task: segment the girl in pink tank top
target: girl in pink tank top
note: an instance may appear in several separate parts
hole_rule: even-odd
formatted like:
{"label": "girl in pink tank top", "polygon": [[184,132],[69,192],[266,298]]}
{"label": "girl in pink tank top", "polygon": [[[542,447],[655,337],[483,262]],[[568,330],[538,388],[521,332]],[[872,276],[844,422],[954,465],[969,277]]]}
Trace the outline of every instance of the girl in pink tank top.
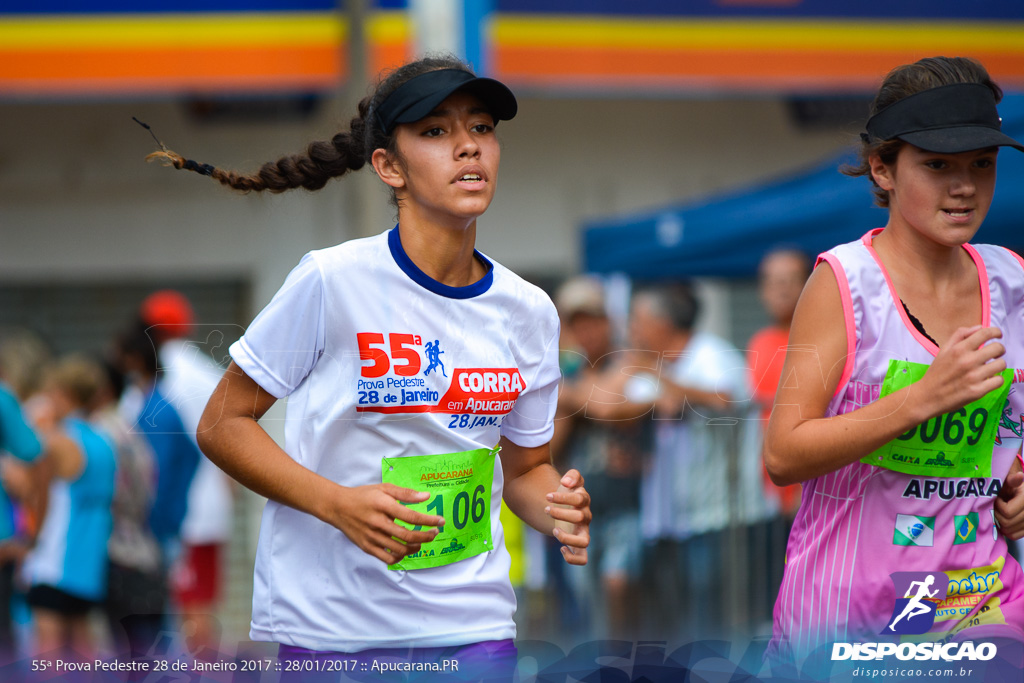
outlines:
{"label": "girl in pink tank top", "polygon": [[877,204],[890,210],[887,226],[823,254],[803,293],[795,315],[783,377],[765,439],[765,464],[776,485],[804,482],[802,501],[788,542],[785,574],[776,604],[770,662],[798,662],[822,647],[831,653],[835,643],[897,643],[1024,638],[1024,574],[1007,551],[1006,539],[1024,536],[1024,476],[1020,462],[1024,400],[1024,260],[1001,247],[968,244],[982,224],[992,200],[998,151],[1001,146],[1024,147],[1001,131],[996,106],[1002,94],[981,65],[972,59],[937,57],[900,67],[889,73],[873,104],[858,165],[844,172],[871,177]]}

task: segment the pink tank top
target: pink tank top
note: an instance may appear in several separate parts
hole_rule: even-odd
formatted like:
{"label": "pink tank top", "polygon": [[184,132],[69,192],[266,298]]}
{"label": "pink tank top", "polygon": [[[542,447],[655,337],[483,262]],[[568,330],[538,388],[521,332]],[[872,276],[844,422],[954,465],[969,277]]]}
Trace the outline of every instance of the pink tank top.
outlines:
{"label": "pink tank top", "polygon": [[[774,629],[768,657],[800,660],[825,643],[911,639],[937,640],[970,628],[963,637],[1024,636],[1024,576],[994,524],[993,505],[997,493],[1020,447],[1024,412],[1024,384],[1011,384],[1007,410],[1000,418],[990,477],[950,478],[913,476],[857,462],[804,483],[801,503],[788,541],[786,567],[774,612]],[[827,415],[845,414],[878,399],[890,359],[930,364],[939,348],[913,327],[871,243],[879,228],[855,242],[838,246],[818,258],[829,263],[838,281],[845,315],[849,355],[837,390]],[[979,270],[984,324],[1002,329],[1008,368],[1024,369],[1024,261],[1008,250],[988,245],[964,246]],[[929,635],[903,636],[881,635],[893,618],[897,596],[893,572],[930,573],[948,582],[945,600],[937,603]]]}

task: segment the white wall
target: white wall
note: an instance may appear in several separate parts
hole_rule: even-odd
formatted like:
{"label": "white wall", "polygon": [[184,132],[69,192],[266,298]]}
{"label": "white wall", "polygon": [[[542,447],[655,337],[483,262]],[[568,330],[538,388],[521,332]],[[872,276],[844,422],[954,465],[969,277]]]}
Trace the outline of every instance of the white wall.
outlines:
{"label": "white wall", "polygon": [[845,143],[845,137],[835,133],[803,134],[789,125],[782,101],[763,99],[653,101],[539,100],[522,101],[518,118],[497,127],[504,144],[499,195],[482,220],[478,234],[479,245],[513,268],[556,271],[579,266],[579,224],[583,218],[635,211],[698,196],[717,189],[733,187],[822,160]]}
{"label": "white wall", "polygon": [[[392,212],[380,183],[364,171],[361,178],[336,181],[318,193],[297,191],[277,196],[238,196],[204,177],[145,164],[142,158],[156,147],[147,132],[131,121],[132,114],[151,124],[167,146],[195,160],[241,170],[255,169],[261,162],[302,149],[310,139],[330,137],[337,122],[350,117],[333,102],[307,123],[196,125],[175,102],[0,105],[0,280],[9,281],[232,273],[252,277],[254,310],[263,306],[304,251],[391,227]],[[579,268],[578,227],[582,218],[646,208],[759,179],[821,159],[845,142],[836,134],[803,134],[789,126],[780,101],[765,99],[742,100],[618,101],[523,98],[518,119],[499,125],[503,154],[499,193],[478,231],[480,248],[514,269],[531,273],[565,273]]]}

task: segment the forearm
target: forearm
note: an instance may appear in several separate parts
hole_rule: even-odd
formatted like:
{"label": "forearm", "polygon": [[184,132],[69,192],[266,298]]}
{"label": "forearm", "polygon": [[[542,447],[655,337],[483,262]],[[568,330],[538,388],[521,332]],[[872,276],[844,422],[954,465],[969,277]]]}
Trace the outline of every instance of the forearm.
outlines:
{"label": "forearm", "polygon": [[721,413],[729,410],[735,404],[728,396],[724,396],[716,392],[703,390],[693,387],[676,385],[670,382],[666,382],[667,390],[674,400],[683,406],[688,406],[697,410],[704,409]]}
{"label": "forearm", "polygon": [[26,507],[34,521],[35,527],[32,531],[33,538],[37,537],[44,523],[49,502],[49,492],[50,484],[53,478],[54,468],[52,457],[49,453],[45,453],[42,457],[35,461],[30,471],[31,484],[28,498],[26,502]]}
{"label": "forearm", "polygon": [[633,420],[650,414],[654,407],[654,402],[637,402],[626,400],[618,402],[607,402],[592,400],[585,409],[584,418],[608,421],[616,421]]}
{"label": "forearm", "polygon": [[510,510],[533,528],[558,539],[563,545],[560,550],[567,562],[574,565],[586,564],[591,516],[589,495],[583,487],[583,478],[577,470],[570,470],[561,477],[552,465],[548,443],[535,447],[523,447],[502,436],[501,443],[502,451],[500,456],[505,484],[503,497]]}
{"label": "forearm", "polygon": [[250,416],[220,418],[212,427],[201,422],[197,437],[200,448],[211,461],[240,483],[258,494],[326,521],[329,513],[325,505],[337,492],[339,486],[296,462]]}
{"label": "forearm", "polygon": [[764,449],[765,464],[773,482],[781,486],[805,481],[828,473],[859,460],[932,416],[923,403],[915,400],[911,388],[905,388],[849,413],[825,418],[801,419],[798,405],[776,405],[765,436]]}
{"label": "forearm", "polygon": [[548,515],[544,509],[551,505],[546,496],[558,489],[561,476],[550,463],[542,463],[530,469],[511,480],[505,482],[503,498],[510,511],[536,530],[547,535],[552,535],[555,526],[567,532],[572,531],[572,525],[565,522],[558,522]]}

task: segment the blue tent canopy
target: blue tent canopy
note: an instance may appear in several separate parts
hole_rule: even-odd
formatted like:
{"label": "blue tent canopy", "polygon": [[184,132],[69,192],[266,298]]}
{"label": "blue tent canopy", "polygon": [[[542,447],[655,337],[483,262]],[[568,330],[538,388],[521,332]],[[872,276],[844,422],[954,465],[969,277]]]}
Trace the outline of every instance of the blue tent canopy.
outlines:
{"label": "blue tent canopy", "polygon": [[[782,244],[796,247],[815,255],[838,244],[857,239],[871,228],[885,226],[888,212],[873,206],[870,181],[865,178],[850,178],[839,173],[838,167],[854,158],[850,152],[803,173],[758,186],[731,191],[696,202],[621,217],[587,222],[583,227],[584,270],[596,273],[623,273],[639,281],[698,276],[742,277],[755,275],[759,260],[767,250]],[[1020,249],[1024,244],[1024,154],[1006,147],[999,154],[997,187],[992,207],[975,240]],[[1024,94],[1007,95],[1000,105],[1004,132],[1019,140],[1024,140]]]}

